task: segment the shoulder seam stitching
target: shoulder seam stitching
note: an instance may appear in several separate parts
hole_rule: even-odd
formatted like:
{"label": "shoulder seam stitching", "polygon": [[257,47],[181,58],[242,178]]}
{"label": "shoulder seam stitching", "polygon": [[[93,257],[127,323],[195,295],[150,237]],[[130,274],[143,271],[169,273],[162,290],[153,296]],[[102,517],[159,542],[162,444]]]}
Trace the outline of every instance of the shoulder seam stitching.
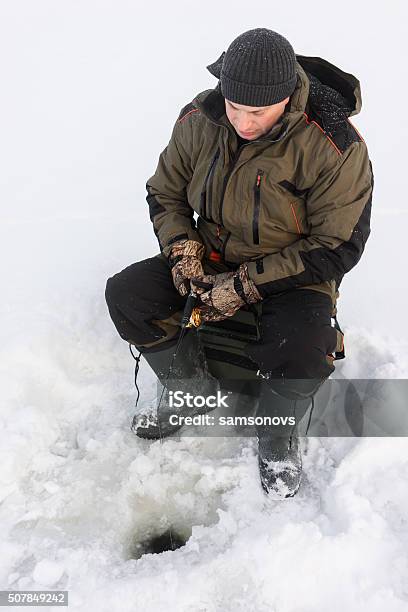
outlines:
{"label": "shoulder seam stitching", "polygon": [[180,123],[182,121],[191,114],[197,112],[199,112],[199,109],[195,108],[196,109],[193,109],[188,112],[179,119],[178,120],[177,122]]}

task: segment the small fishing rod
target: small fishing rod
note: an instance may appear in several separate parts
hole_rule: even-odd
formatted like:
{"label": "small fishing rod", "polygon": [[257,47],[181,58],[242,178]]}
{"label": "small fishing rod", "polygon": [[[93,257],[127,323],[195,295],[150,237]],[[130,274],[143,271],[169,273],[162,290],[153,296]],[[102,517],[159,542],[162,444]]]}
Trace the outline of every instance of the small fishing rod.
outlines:
{"label": "small fishing rod", "polygon": [[[188,296],[184,309],[181,321],[181,330],[168,372],[162,384],[163,386],[157,408],[157,415],[160,443],[162,447],[163,441],[160,413],[160,408],[164,394],[167,388],[168,381],[172,372],[177,355],[187,330],[188,329],[193,327],[197,328],[201,323],[201,317],[199,309],[196,306],[198,300],[198,296],[195,292],[191,290]],[[172,527],[169,524],[169,533],[171,549],[174,550],[174,543]]]}

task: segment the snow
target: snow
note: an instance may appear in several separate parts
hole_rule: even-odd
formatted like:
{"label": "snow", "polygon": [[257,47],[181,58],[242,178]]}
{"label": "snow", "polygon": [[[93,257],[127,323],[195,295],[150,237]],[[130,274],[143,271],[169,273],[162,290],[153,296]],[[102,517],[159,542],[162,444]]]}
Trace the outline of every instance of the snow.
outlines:
{"label": "snow", "polygon": [[[181,0],[161,7],[136,8],[127,3],[93,5],[90,0],[65,7],[43,0],[33,5],[22,0],[2,8],[0,45],[3,59],[1,113],[9,121],[2,127],[0,257],[2,296],[0,303],[0,526],[1,532],[0,589],[68,589],[71,611],[269,612],[377,611],[404,612],[408,609],[408,487],[408,440],[404,438],[302,438],[304,471],[300,491],[293,499],[277,502],[265,497],[259,482],[255,440],[248,438],[191,438],[152,442],[137,439],[128,429],[134,412],[133,360],[109,319],[103,293],[107,277],[158,249],[148,221],[144,187],[168,138],[173,119],[193,94],[215,84],[205,68],[238,33],[253,27],[271,27],[288,37],[300,53],[325,57],[361,78],[364,113],[353,122],[366,135],[377,178],[373,232],[361,263],[343,283],[338,317],[346,332],[347,359],[337,366],[336,376],[356,378],[408,378],[407,348],[405,267],[404,148],[404,117],[399,130],[377,129],[384,103],[382,72],[401,89],[402,60],[390,64],[376,41],[376,27],[367,27],[365,7],[347,1],[342,11],[353,15],[352,28],[360,33],[344,46],[344,20],[333,19],[326,29],[328,6],[315,0],[307,13],[315,15],[305,30],[302,6],[274,7],[272,18],[260,24],[258,14],[270,14],[270,3],[261,1],[252,19],[243,2],[234,16],[216,2],[197,20],[196,9]],[[402,58],[404,11],[402,3],[398,15],[378,6],[369,7],[374,24],[393,33],[388,52]],[[177,551],[139,556],[145,541],[170,527],[188,543]],[[155,379],[144,362],[139,377],[143,411],[153,402]],[[363,40],[369,53],[358,52]],[[155,23],[152,44],[150,23]]]}
{"label": "snow", "polygon": [[33,580],[38,584],[43,585],[46,587],[51,587],[58,582],[61,578],[65,569],[64,566],[54,562],[47,559],[44,559],[39,562],[36,565],[33,572]]}

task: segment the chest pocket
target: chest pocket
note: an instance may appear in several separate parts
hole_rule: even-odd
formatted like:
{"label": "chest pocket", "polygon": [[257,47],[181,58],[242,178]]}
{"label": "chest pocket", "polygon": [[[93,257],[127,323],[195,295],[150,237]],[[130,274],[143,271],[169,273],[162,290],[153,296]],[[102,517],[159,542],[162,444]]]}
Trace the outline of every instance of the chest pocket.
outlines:
{"label": "chest pocket", "polygon": [[286,180],[283,180],[278,183],[287,193],[288,201],[288,208],[290,212],[290,222],[289,226],[300,236],[307,234],[309,230],[306,213],[306,204],[305,204],[308,192],[308,189],[299,189],[292,183]]}
{"label": "chest pocket", "polygon": [[285,180],[278,183],[272,182],[262,169],[258,168],[252,177],[253,184],[251,192],[252,203],[251,226],[251,243],[255,245],[283,247],[286,241],[292,242],[302,236],[307,235],[309,230],[308,226],[305,202],[308,190],[298,190],[295,185]]}

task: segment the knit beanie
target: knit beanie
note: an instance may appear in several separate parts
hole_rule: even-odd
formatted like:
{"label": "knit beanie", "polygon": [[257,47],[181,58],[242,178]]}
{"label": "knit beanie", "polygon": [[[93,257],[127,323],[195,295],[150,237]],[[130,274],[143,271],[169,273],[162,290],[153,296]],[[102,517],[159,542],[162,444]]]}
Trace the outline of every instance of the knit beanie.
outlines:
{"label": "knit beanie", "polygon": [[221,94],[229,101],[248,106],[268,106],[279,102],[292,94],[297,83],[296,64],[296,55],[289,41],[277,32],[263,28],[257,28],[243,33],[235,39],[217,61],[207,67],[211,74],[220,79]]}

